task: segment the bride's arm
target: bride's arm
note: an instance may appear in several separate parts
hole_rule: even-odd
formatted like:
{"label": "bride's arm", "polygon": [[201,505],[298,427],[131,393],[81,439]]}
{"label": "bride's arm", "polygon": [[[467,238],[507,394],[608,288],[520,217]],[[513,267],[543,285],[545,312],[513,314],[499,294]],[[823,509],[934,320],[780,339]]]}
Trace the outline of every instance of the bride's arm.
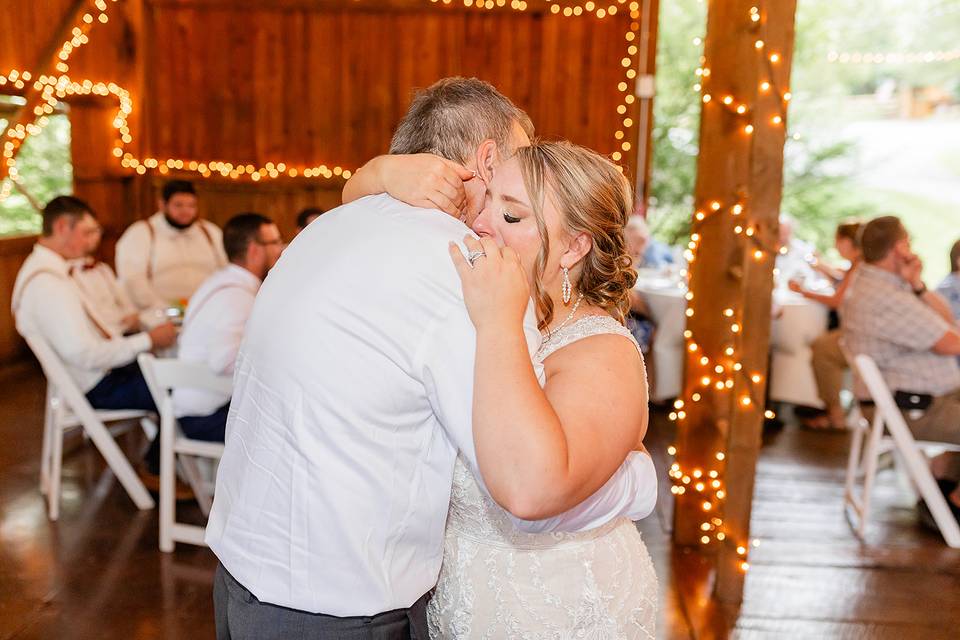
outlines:
{"label": "bride's arm", "polygon": [[[500,251],[490,239],[482,240],[486,258],[480,258],[476,270],[467,265],[456,246],[450,251],[463,281],[465,298],[477,331],[473,420],[473,433],[479,470],[491,496],[511,513],[525,520],[536,520],[567,511],[604,486],[638,442],[645,425],[645,383],[640,359],[626,350],[636,348],[620,336],[597,336],[586,345],[577,342],[552,356],[547,388],[541,389],[531,363],[521,326],[529,290],[516,254],[507,248]],[[469,248],[476,249],[475,241],[467,240]]]}
{"label": "bride's arm", "polygon": [[463,215],[466,199],[463,182],[476,176],[473,172],[456,163],[432,154],[414,154],[410,155],[387,155],[375,157],[355,172],[345,184],[342,193],[342,202],[346,204],[364,196],[382,193],[387,193],[395,198],[413,206],[441,210],[457,218]]}

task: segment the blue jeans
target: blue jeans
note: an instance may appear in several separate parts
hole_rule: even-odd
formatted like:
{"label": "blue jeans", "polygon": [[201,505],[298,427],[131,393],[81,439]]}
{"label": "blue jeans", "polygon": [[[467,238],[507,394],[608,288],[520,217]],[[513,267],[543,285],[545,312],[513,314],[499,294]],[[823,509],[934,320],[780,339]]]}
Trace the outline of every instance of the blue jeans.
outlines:
{"label": "blue jeans", "polygon": [[109,410],[132,410],[157,411],[155,403],[140,369],[137,363],[133,362],[124,366],[113,369],[99,381],[95,387],[86,393],[86,397],[94,409]]}

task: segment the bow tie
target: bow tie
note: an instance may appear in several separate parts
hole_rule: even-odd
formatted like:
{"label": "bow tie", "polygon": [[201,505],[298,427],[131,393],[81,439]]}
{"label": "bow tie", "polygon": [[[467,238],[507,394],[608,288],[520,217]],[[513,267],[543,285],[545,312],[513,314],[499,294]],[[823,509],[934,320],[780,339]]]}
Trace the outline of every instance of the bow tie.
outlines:
{"label": "bow tie", "polygon": [[82,265],[77,265],[71,266],[70,271],[70,276],[79,271],[87,271],[95,268],[98,263],[96,259],[92,258],[89,258],[84,261]]}

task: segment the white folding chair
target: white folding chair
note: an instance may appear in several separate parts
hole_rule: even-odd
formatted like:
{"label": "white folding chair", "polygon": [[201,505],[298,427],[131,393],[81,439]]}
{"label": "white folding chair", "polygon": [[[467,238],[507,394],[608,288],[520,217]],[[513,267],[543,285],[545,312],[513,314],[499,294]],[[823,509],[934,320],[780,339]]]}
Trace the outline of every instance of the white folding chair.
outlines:
{"label": "white folding chair", "polygon": [[176,541],[204,546],[205,527],[176,522],[175,502],[176,463],[179,462],[205,516],[209,515],[209,511],[212,504],[213,484],[205,479],[196,458],[205,458],[216,461],[222,456],[224,444],[190,439],[184,436],[174,415],[171,392],[176,388],[188,388],[227,393],[232,392],[232,378],[213,374],[204,365],[171,358],[159,359],[145,352],[138,357],[139,364],[159,410],[161,463],[159,523],[159,547],[162,552],[172,552]]}
{"label": "white folding chair", "polygon": [[[875,404],[873,422],[869,427],[864,419],[854,432],[846,476],[845,503],[855,514],[857,534],[863,537],[871,508],[871,493],[877,470],[878,456],[887,451],[893,452],[896,465],[907,470],[907,475],[928,507],[948,546],[960,549],[960,528],[931,472],[925,452],[938,453],[947,450],[960,450],[960,446],[947,443],[919,441],[915,440],[881,373],[874,360],[865,354],[858,354],[850,361],[857,369]],[[862,475],[862,486],[858,494],[857,479]]]}
{"label": "white folding chair", "polygon": [[90,438],[137,507],[141,509],[152,509],[156,504],[114,439],[118,431],[109,429],[106,424],[139,419],[148,436],[152,426],[148,412],[136,410],[95,410],[77,386],[59,357],[43,338],[37,335],[24,335],[26,342],[39,361],[47,379],[47,390],[45,406],[40,485],[41,493],[46,494],[48,502],[48,518],[57,521],[59,514],[64,433],[78,426]]}

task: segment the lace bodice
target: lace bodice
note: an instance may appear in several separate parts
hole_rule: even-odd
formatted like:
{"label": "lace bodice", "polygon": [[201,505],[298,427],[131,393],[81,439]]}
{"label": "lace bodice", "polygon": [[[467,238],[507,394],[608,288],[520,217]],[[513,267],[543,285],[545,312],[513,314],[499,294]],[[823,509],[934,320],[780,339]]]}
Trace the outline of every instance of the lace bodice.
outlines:
{"label": "lace bodice", "polygon": [[535,356],[535,360],[542,363],[548,357],[556,351],[578,340],[596,335],[609,334],[621,335],[629,339],[640,350],[639,345],[629,330],[609,315],[587,315],[553,333],[544,336],[544,341]]}

